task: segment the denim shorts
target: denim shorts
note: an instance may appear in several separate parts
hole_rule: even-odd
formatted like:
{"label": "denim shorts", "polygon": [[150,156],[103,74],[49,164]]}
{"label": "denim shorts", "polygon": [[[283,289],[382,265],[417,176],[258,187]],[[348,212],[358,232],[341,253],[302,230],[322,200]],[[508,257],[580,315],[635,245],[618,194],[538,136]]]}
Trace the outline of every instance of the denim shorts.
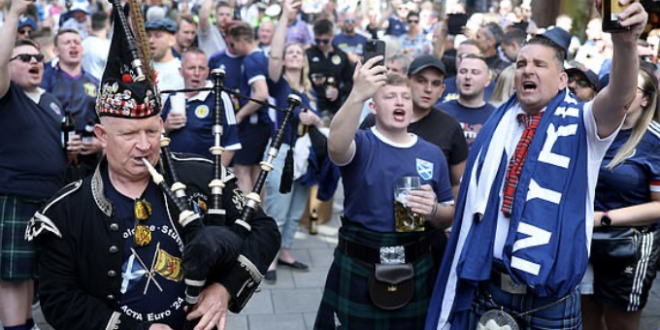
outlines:
{"label": "denim shorts", "polygon": [[[479,318],[486,312],[493,309],[502,309],[515,318],[521,330],[582,330],[582,325],[580,293],[577,287],[566,297],[544,297],[535,296],[531,293],[523,294],[513,294],[503,291],[495,281],[490,281],[481,286],[473,301],[469,320],[470,324],[469,329],[476,329]],[[536,309],[540,309],[531,313],[519,316],[524,313]]]}

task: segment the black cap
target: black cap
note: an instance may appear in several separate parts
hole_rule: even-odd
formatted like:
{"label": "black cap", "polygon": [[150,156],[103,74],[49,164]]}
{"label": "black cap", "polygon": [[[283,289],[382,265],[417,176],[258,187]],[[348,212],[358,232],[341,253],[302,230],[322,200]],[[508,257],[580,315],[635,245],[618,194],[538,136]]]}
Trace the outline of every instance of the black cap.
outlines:
{"label": "black cap", "polygon": [[600,84],[598,75],[592,71],[585,67],[586,68],[570,68],[565,70],[565,71],[569,76],[574,75],[580,75],[588,81],[593,89],[597,91],[599,90],[599,86]]}
{"label": "black cap", "polygon": [[176,23],[170,19],[164,18],[157,18],[146,22],[145,27],[145,31],[163,31],[175,34],[177,31]]}
{"label": "black cap", "polygon": [[440,71],[444,77],[446,74],[446,70],[444,65],[442,61],[438,58],[434,56],[430,55],[424,55],[415,59],[411,64],[408,71],[408,76],[413,76],[428,68],[434,68]]}
{"label": "black cap", "polygon": [[565,58],[567,56],[572,37],[572,35],[566,31],[558,27],[554,27],[546,31],[539,36],[550,40],[555,43],[558,47],[564,51]]}

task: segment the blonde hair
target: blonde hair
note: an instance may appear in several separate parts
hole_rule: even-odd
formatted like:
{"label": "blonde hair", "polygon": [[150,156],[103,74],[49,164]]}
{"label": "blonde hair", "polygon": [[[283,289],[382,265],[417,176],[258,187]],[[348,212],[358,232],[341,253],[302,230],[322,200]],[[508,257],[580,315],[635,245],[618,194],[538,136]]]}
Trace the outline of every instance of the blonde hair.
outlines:
{"label": "blonde hair", "polygon": [[496,107],[507,101],[515,92],[514,88],[515,86],[514,82],[515,74],[515,65],[510,65],[502,71],[499,76],[491,98],[490,103]]}
{"label": "blonde hair", "polygon": [[644,70],[639,70],[638,76],[642,82],[642,86],[638,87],[643,91],[643,97],[649,98],[649,102],[647,106],[642,109],[642,114],[638,120],[633,126],[631,136],[617,152],[613,159],[606,167],[606,168],[611,170],[622,162],[631,155],[647,130],[657,110],[658,102],[658,89],[657,82],[653,76]]}
{"label": "blonde hair", "polygon": [[[309,64],[305,50],[304,46],[299,43],[291,43],[284,48],[283,57],[285,56],[288,49],[293,46],[298,46],[302,50],[303,58],[303,67],[301,71],[301,75],[298,82],[294,82],[290,81],[287,75],[283,73],[282,77],[291,87],[298,86],[302,86],[304,93],[308,95],[309,100],[314,100],[314,95],[312,92],[312,84],[309,78],[309,70],[310,72]],[[286,66],[284,68],[286,71]]]}

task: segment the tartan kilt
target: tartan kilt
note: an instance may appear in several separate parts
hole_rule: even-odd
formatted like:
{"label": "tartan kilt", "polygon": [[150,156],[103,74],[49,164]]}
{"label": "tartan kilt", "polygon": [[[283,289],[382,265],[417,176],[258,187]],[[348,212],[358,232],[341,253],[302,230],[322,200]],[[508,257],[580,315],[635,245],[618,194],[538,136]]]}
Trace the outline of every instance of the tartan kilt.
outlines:
{"label": "tartan kilt", "polygon": [[[410,302],[401,309],[388,311],[378,308],[371,302],[368,291],[368,279],[373,273],[373,268],[346,255],[337,248],[334,253],[334,260],[327,277],[324,292],[315,323],[314,329],[385,329],[389,330],[400,329],[423,329],[434,282],[433,273],[433,261],[431,253],[422,256],[414,264],[414,293]],[[340,229],[340,234],[349,239],[377,246],[389,246],[405,244],[423,237],[428,232],[414,233],[378,233],[370,231],[355,225],[343,225]]]}
{"label": "tartan kilt", "polygon": [[0,195],[0,281],[25,281],[37,279],[36,251],[34,243],[25,240],[25,233],[28,222],[39,208],[40,204],[38,201],[28,201],[15,196]]}

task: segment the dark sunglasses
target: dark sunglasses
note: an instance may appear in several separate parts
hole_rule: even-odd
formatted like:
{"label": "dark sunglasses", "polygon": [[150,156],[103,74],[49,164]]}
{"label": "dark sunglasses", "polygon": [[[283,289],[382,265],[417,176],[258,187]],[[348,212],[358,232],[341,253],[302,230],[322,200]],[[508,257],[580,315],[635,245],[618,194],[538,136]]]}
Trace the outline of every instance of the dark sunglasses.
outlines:
{"label": "dark sunglasses", "polygon": [[414,24],[412,23],[416,24],[419,23],[419,20],[408,20],[406,21],[410,24]]}
{"label": "dark sunglasses", "polygon": [[32,30],[28,29],[24,30],[20,30],[19,29],[18,34],[22,35],[25,34],[30,35],[32,34]]}
{"label": "dark sunglasses", "polygon": [[569,78],[569,83],[571,83],[575,82],[576,86],[577,86],[581,88],[590,88],[591,86],[591,84],[587,81],[582,79],[574,78]]}
{"label": "dark sunglasses", "polygon": [[330,39],[315,39],[316,44],[328,44],[330,41]]}
{"label": "dark sunglasses", "polygon": [[44,55],[40,54],[20,54],[10,59],[10,62],[19,59],[23,62],[26,63],[30,63],[32,58],[33,58],[38,62],[42,62],[44,58]]}

